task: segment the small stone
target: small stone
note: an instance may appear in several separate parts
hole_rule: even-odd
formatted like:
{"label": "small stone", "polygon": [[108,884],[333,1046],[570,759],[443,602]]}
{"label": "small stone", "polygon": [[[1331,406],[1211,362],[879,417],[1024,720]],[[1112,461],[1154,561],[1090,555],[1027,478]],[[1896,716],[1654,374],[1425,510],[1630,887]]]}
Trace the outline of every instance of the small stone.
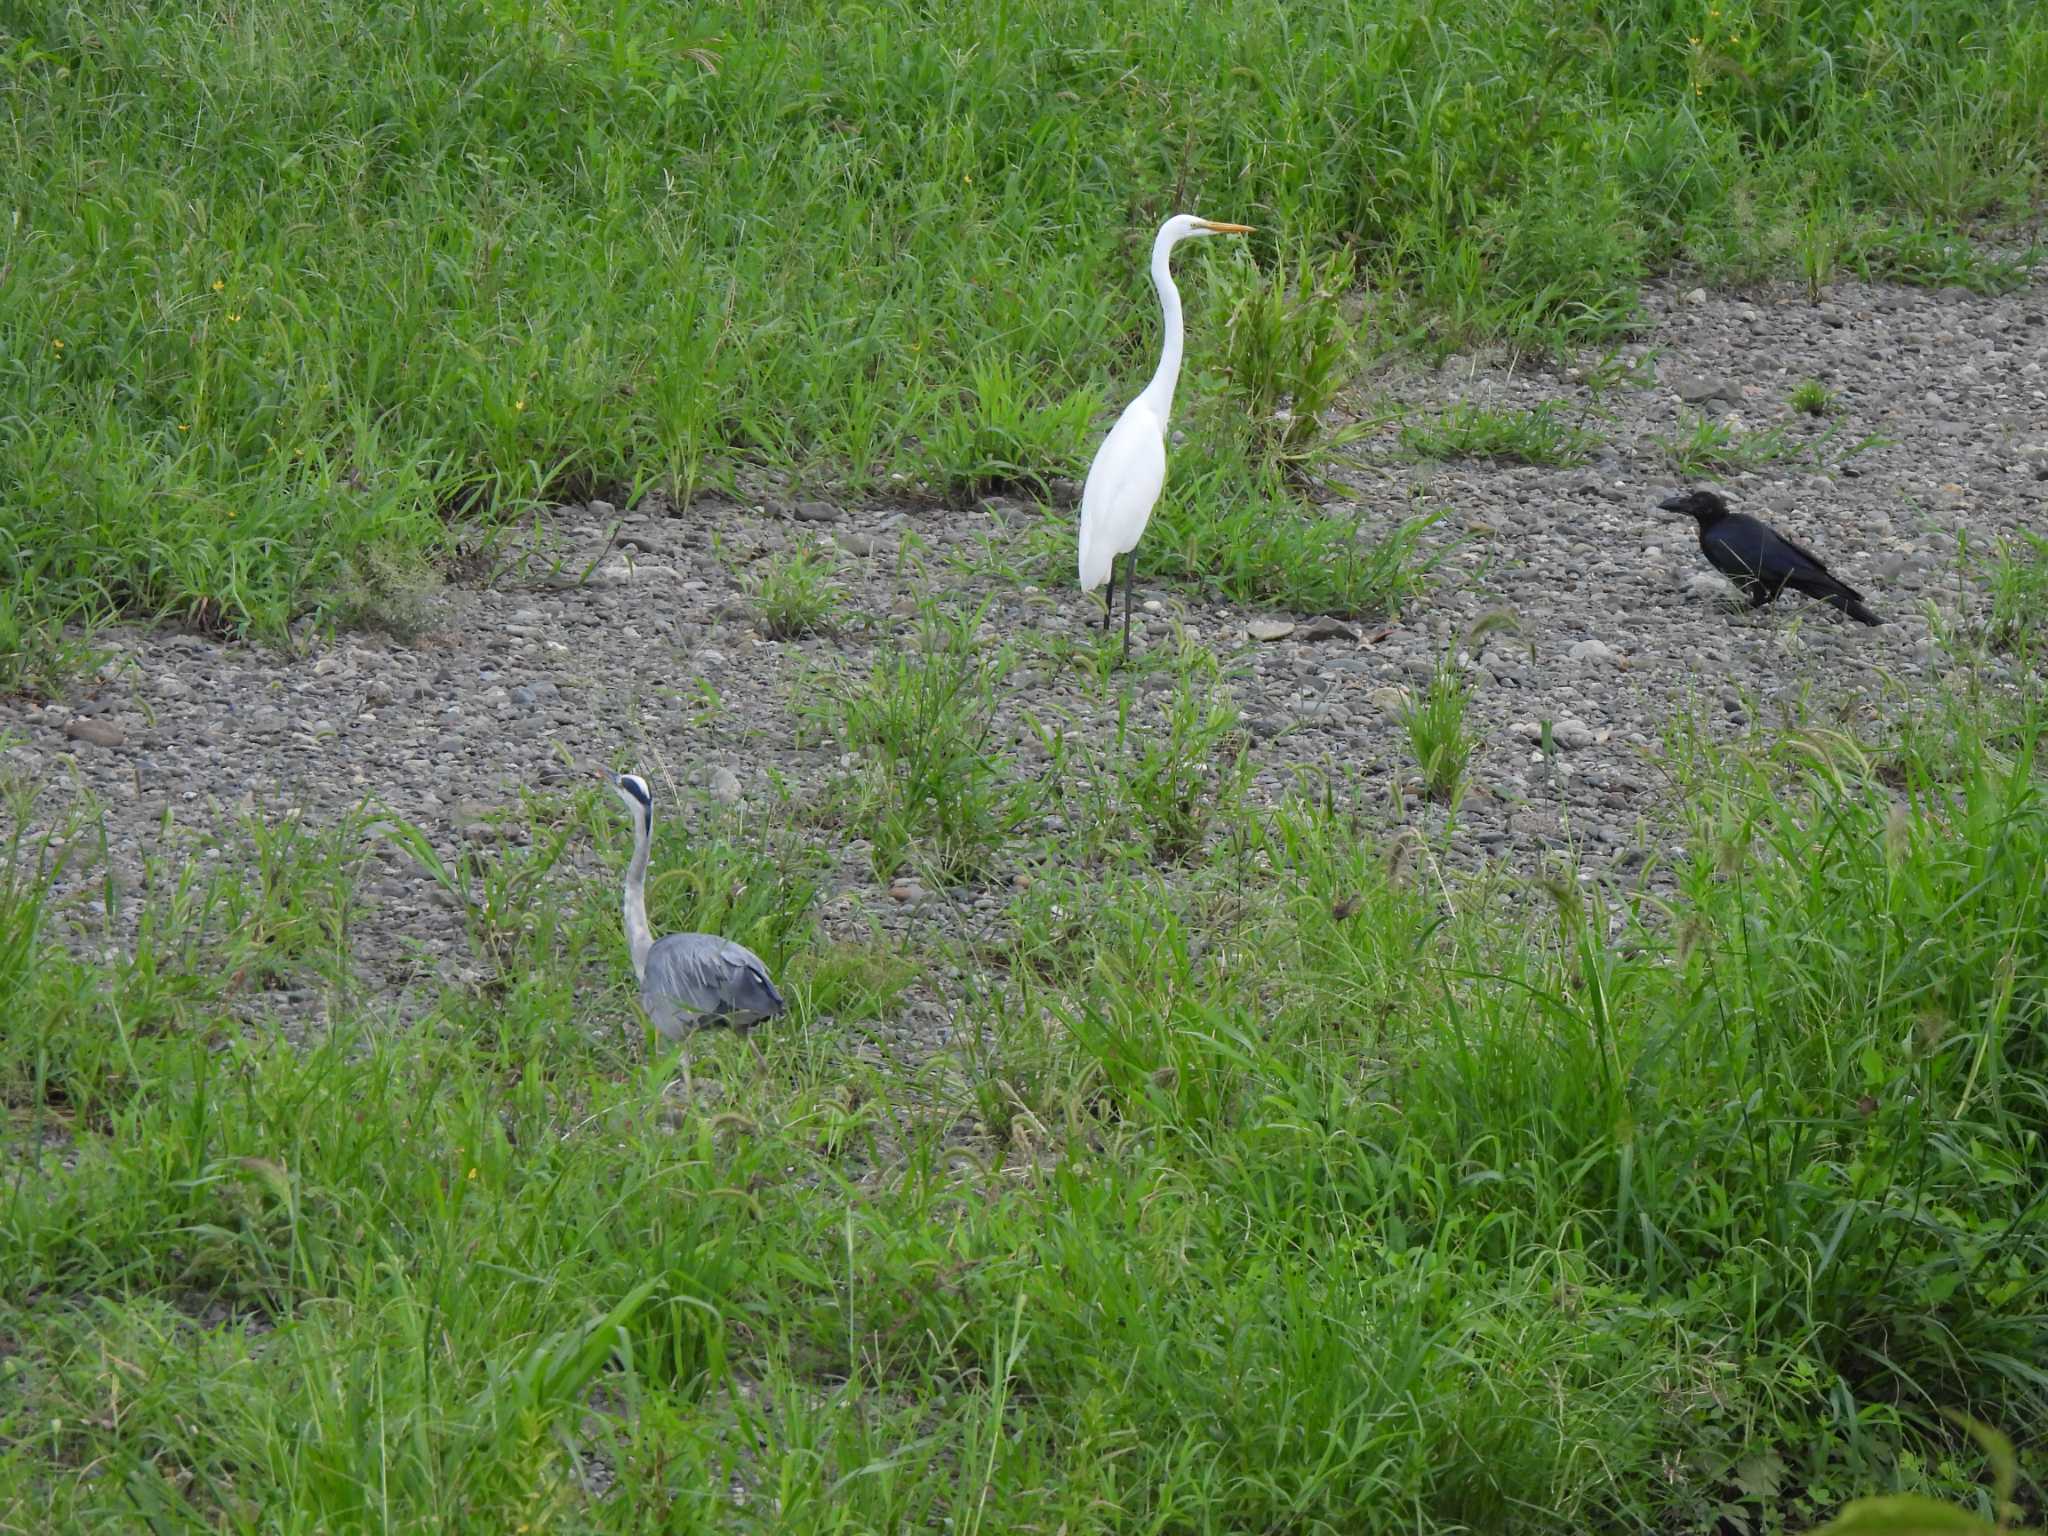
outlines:
{"label": "small stone", "polygon": [[1373,706],[1389,719],[1400,719],[1406,714],[1410,706],[1410,697],[1406,690],[1391,686],[1382,686],[1373,689],[1368,696]]}
{"label": "small stone", "polygon": [[1325,616],[1313,620],[1299,630],[1299,638],[1306,642],[1336,639],[1357,640],[1357,631],[1336,618]]}
{"label": "small stone", "polygon": [[837,533],[832,536],[835,543],[846,553],[865,558],[873,556],[878,550],[878,541],[870,535],[859,533]]}
{"label": "small stone", "polygon": [[1707,301],[1707,291],[1702,287],[1695,287],[1687,292],[1684,296],[1686,302],[1695,306],[1704,305]]}
{"label": "small stone", "polygon": [[189,696],[192,691],[191,686],[183,680],[173,675],[166,675],[157,679],[154,685],[154,691],[159,697],[169,700],[181,700]]}
{"label": "small stone", "polygon": [[89,718],[74,718],[65,727],[65,735],[69,738],[107,749],[117,748],[124,744],[125,735],[119,728],[108,722]]}
{"label": "small stone", "polygon": [[1255,619],[1247,622],[1246,633],[1251,639],[1261,642],[1274,642],[1294,634],[1296,626],[1287,621],[1264,619]]}
{"label": "small stone", "polygon": [[709,781],[710,792],[714,800],[728,807],[737,805],[741,800],[743,792],[739,777],[730,769],[722,765],[713,768]]}
{"label": "small stone", "polygon": [[463,800],[458,802],[452,813],[451,820],[457,832],[467,837],[481,841],[500,841],[508,839],[511,833],[505,826],[490,820],[496,808],[471,800]]}
{"label": "small stone", "polygon": [[1718,600],[1731,597],[1735,589],[1725,577],[1713,572],[1696,572],[1685,581],[1685,592],[1692,598],[1704,600]]}
{"label": "small stone", "polygon": [[1699,405],[1711,401],[1721,401],[1731,404],[1739,403],[1739,392],[1732,382],[1724,378],[1709,375],[1679,374],[1673,379],[1673,387],[1680,399],[1690,404]]}
{"label": "small stone", "polygon": [[840,508],[828,502],[817,500],[808,500],[796,504],[793,510],[797,520],[812,523],[827,523],[839,520],[842,514]]}
{"label": "small stone", "polygon": [[914,905],[922,901],[927,894],[917,881],[910,879],[898,879],[891,884],[888,894],[892,900],[905,905]]}
{"label": "small stone", "polygon": [[1552,722],[1552,738],[1555,743],[1566,750],[1575,750],[1594,744],[1597,739],[1595,732],[1584,722],[1575,717],[1565,716]]}
{"label": "small stone", "polygon": [[1620,654],[1599,639],[1586,639],[1573,644],[1568,651],[1568,657],[1574,661],[1616,663],[1620,660]]}
{"label": "small stone", "polygon": [[616,507],[608,501],[600,499],[594,499],[587,504],[587,512],[593,518],[601,521],[613,517],[616,513]]}

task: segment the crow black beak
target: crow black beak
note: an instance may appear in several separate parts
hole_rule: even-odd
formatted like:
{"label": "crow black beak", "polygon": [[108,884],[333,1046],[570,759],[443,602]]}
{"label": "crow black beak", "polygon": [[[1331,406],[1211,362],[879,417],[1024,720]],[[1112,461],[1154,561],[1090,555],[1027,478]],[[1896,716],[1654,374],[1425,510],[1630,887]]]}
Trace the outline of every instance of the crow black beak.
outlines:
{"label": "crow black beak", "polygon": [[1687,503],[1688,493],[1682,492],[1676,492],[1660,501],[1657,506],[1663,510],[1676,513],[1688,513],[1690,509]]}

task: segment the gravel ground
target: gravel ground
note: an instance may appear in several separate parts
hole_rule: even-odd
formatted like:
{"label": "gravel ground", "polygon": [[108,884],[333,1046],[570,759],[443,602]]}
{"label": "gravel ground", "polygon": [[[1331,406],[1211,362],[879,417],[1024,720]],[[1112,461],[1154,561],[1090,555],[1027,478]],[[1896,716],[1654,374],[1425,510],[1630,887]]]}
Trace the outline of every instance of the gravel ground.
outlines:
{"label": "gravel ground", "polygon": [[[1645,383],[1592,395],[1585,380],[1467,355],[1434,369],[1395,365],[1365,384],[1368,404],[1427,413],[1461,401],[1513,409],[1557,399],[1607,441],[1595,463],[1567,469],[1404,459],[1392,429],[1368,446],[1352,487],[1371,525],[1441,509],[1427,546],[1440,559],[1428,592],[1393,624],[1315,624],[1315,616],[1220,608],[1140,581],[1139,647],[1166,645],[1175,623],[1225,659],[1254,740],[1260,797],[1277,796],[1303,768],[1334,770],[1368,813],[1441,827],[1446,812],[1408,791],[1415,767],[1394,707],[1447,650],[1468,658],[1479,746],[1451,857],[1522,867],[1564,848],[1590,868],[1636,868],[1668,827],[1669,788],[1645,752],[1683,717],[1726,740],[1794,718],[1854,728],[1902,707],[1945,667],[1936,632],[1982,608],[1957,554],[2048,522],[2048,294],[2038,285],[2007,296],[1842,284],[1823,293],[1652,291],[1652,327],[1622,353]],[[496,836],[489,813],[592,764],[632,759],[692,815],[811,796],[835,774],[836,748],[805,737],[791,702],[803,674],[887,651],[933,584],[990,600],[985,632],[1026,652],[1003,698],[1001,721],[1028,768],[1027,714],[1106,732],[1116,700],[1042,658],[1098,611],[1065,581],[1040,589],[987,575],[987,554],[1038,520],[1037,510],[998,500],[968,513],[762,498],[559,508],[515,567],[435,593],[425,631],[409,645],[361,632],[307,640],[290,654],[156,630],[102,634],[108,665],[59,704],[0,700],[0,760],[8,777],[48,782],[35,814],[51,822],[86,794],[99,805],[117,877],[128,882],[173,822],[203,837],[237,814],[296,812],[320,826],[371,797],[445,841]],[[1792,594],[1756,616],[1737,610],[1700,555],[1688,522],[1655,509],[1677,480],[1662,443],[1703,413],[1746,434],[1783,425],[1798,454],[1712,482],[1819,554],[1890,622],[1866,630]],[[458,966],[463,947],[438,888],[402,854],[381,850],[366,873],[370,911],[359,942],[363,984],[399,997],[423,978],[421,955]],[[760,635],[743,588],[752,561],[806,543],[835,550],[849,614],[869,617],[830,636],[777,643]],[[999,905],[993,892],[931,898],[914,882],[876,883],[858,845],[838,848],[824,921],[846,935],[970,924]],[[944,999],[920,992],[884,1034],[913,1057],[948,1038]],[[1807,376],[1834,392],[1840,415],[1824,423],[1792,412],[1786,397]],[[1502,607],[1517,625],[1467,642],[1475,620]],[[1546,718],[1561,752],[1546,761],[1535,741]],[[1139,668],[1132,686],[1150,692],[1171,679]],[[616,878],[581,849],[590,879]]]}

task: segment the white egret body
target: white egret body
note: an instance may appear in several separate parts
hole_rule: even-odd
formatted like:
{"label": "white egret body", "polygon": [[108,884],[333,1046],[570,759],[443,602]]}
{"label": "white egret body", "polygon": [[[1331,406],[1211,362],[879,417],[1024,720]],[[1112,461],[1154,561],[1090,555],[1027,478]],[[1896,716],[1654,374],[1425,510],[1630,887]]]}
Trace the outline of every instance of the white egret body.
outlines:
{"label": "white egret body", "polygon": [[[1104,614],[1105,631],[1113,611],[1116,557],[1132,555],[1158,500],[1165,479],[1165,434],[1183,354],[1184,330],[1181,300],[1169,268],[1171,249],[1186,238],[1219,233],[1250,233],[1250,226],[1214,222],[1189,215],[1177,215],[1162,224],[1154,243],[1149,272],[1162,308],[1164,332],[1161,360],[1149,384],[1118,418],[1092,462],[1082,494],[1078,560],[1079,583],[1085,593],[1109,582]],[[1128,658],[1134,558],[1126,558],[1125,654]]]}

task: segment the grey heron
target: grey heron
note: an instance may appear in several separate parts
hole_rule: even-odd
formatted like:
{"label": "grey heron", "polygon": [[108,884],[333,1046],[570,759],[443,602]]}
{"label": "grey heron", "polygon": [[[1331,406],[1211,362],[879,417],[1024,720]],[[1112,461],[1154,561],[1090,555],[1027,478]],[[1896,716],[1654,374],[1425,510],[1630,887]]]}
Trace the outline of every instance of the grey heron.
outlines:
{"label": "grey heron", "polygon": [[640,775],[600,772],[597,776],[609,782],[634,819],[635,843],[623,890],[623,924],[645,1011],[659,1033],[667,1040],[678,1040],[694,1028],[719,1022],[742,1028],[784,1013],[786,1005],[761,959],[741,944],[705,932],[672,934],[657,940],[651,934],[645,903],[645,879],[651,844],[652,807],[650,786]]}

